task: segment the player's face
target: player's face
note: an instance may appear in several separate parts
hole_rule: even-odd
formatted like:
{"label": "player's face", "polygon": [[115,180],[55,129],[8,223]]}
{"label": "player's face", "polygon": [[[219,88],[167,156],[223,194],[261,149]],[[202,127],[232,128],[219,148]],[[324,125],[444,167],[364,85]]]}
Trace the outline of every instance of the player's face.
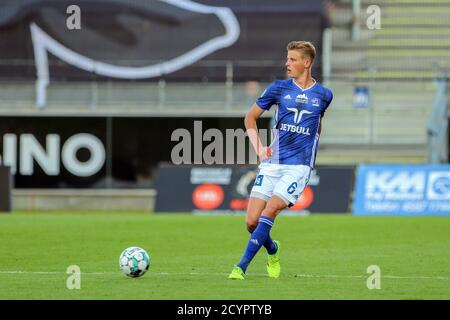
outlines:
{"label": "player's face", "polygon": [[301,52],[297,50],[289,50],[287,56],[287,60],[285,65],[287,69],[287,75],[292,78],[296,78],[300,76],[305,70],[306,69],[310,67],[311,63],[310,64],[310,59],[301,54]]}

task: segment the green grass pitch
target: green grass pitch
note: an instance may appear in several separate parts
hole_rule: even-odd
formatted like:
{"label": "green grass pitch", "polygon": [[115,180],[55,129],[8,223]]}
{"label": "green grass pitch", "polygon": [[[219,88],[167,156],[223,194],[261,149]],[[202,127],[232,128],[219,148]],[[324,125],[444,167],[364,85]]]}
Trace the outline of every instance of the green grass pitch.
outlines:
{"label": "green grass pitch", "polygon": [[[266,253],[263,247],[248,269],[245,281],[228,280],[227,276],[244,251],[248,238],[243,216],[219,216],[165,215],[141,213],[21,213],[0,214],[0,299],[181,299],[185,300],[206,299],[432,299],[450,299],[450,217],[356,217],[349,215],[279,216],[272,231],[272,238],[282,240],[282,276],[278,279],[267,278],[265,269]],[[142,278],[128,278],[119,272],[118,258],[122,250],[130,246],[140,246],[147,250],[151,259],[150,270]],[[81,290],[66,289],[68,265],[78,265],[81,270]],[[367,267],[371,265],[378,265],[381,271],[381,289],[367,289]]]}

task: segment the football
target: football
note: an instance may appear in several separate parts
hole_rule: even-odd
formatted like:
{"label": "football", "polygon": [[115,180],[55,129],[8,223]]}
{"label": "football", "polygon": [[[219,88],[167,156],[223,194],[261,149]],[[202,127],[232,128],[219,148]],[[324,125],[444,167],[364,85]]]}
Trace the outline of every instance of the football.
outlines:
{"label": "football", "polygon": [[127,276],[132,277],[141,277],[146,273],[149,268],[150,264],[150,258],[147,252],[143,249],[139,247],[129,247],[122,252],[119,258],[119,264],[121,272]]}

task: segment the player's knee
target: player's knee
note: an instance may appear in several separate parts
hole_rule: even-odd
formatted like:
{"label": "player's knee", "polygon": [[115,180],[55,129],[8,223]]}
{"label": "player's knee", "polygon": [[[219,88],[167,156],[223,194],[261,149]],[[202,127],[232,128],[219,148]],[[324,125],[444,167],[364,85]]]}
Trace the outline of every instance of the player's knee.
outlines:
{"label": "player's knee", "polygon": [[263,215],[271,217],[276,217],[276,216],[280,211],[283,208],[281,208],[276,204],[272,204],[268,203],[268,204],[264,210],[263,213]]}
{"label": "player's knee", "polygon": [[265,214],[263,215],[271,216],[275,215],[277,211],[278,210],[276,206],[266,206],[266,207],[263,213]]}
{"label": "player's knee", "polygon": [[284,200],[279,197],[274,197],[268,201],[265,208],[263,212],[263,215],[268,216],[274,218],[277,216],[280,211],[287,207],[287,205]]}
{"label": "player's knee", "polygon": [[247,219],[246,222],[247,229],[251,234],[256,228],[258,223],[259,222],[253,219]]}

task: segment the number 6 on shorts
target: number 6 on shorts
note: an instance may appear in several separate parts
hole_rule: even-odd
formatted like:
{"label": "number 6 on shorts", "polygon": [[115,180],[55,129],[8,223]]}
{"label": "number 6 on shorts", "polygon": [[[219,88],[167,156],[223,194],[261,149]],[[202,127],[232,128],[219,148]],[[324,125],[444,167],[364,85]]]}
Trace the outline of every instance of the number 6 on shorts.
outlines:
{"label": "number 6 on shorts", "polygon": [[293,194],[295,191],[298,185],[296,182],[294,182],[287,188],[287,192],[290,194]]}

